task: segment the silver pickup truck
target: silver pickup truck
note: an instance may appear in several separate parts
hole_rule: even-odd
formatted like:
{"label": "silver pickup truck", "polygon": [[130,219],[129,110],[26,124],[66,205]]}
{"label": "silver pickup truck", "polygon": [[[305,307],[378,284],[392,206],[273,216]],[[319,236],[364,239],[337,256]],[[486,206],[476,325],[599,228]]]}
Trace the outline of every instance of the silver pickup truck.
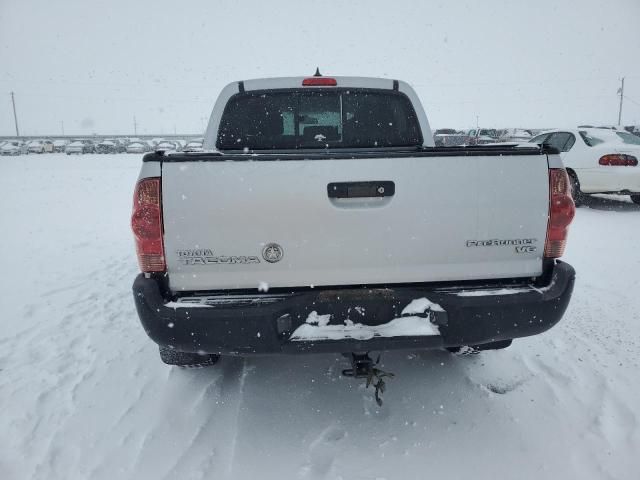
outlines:
{"label": "silver pickup truck", "polygon": [[212,364],[222,355],[328,352],[352,353],[398,349],[462,348],[491,349],[508,347],[512,339],[541,333],[560,321],[574,288],[574,268],[561,261],[574,208],[567,176],[557,152],[547,146],[435,147],[427,118],[415,91],[405,82],[375,78],[317,76],[236,81],[224,88],[214,106],[201,152],[157,152],[145,154],[134,196],[132,223],[141,273],[134,281],[133,293],[140,320],[151,339],[158,344],[163,362],[176,365]]}

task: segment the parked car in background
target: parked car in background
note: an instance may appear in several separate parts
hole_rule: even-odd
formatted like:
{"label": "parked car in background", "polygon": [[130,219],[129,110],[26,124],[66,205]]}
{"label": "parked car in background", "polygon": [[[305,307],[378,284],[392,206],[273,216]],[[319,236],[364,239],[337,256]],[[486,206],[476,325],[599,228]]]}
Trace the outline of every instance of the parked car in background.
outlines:
{"label": "parked car in background", "polygon": [[54,145],[52,140],[44,140],[42,146],[43,144],[43,153],[54,153]]}
{"label": "parked car in background", "polygon": [[175,142],[171,141],[163,141],[159,143],[158,143],[154,149],[156,151],[178,151],[178,146]]}
{"label": "parked car in background", "polygon": [[[31,153],[31,148],[33,144],[34,147],[34,151],[39,144],[40,140],[28,140],[25,142],[27,147],[27,152],[25,153]],[[36,153],[35,151],[33,152]]]}
{"label": "parked car in background", "polygon": [[117,148],[115,142],[112,140],[106,139],[96,144],[96,153],[100,154],[115,153],[117,152]]}
{"label": "parked car in background", "polygon": [[126,139],[121,138],[117,138],[114,140],[117,146],[118,152],[118,153],[122,153],[126,152],[126,148],[127,144]]}
{"label": "parked car in background", "polygon": [[137,141],[135,142],[129,143],[129,144],[126,148],[126,153],[134,153],[139,154],[146,153],[151,151],[151,147],[150,146],[147,142]]}
{"label": "parked car in background", "polygon": [[90,140],[84,139],[74,141],[65,147],[65,152],[67,155],[76,154],[95,153],[96,149],[94,143]]}
{"label": "parked car in background", "polygon": [[189,141],[185,146],[183,150],[183,151],[188,152],[199,152],[203,151],[203,145],[202,141]]}
{"label": "parked car in background", "polygon": [[510,128],[504,130],[499,137],[499,141],[504,142],[528,142],[533,136],[530,131],[524,129],[514,128]]}
{"label": "parked car in background", "polygon": [[534,137],[544,132],[551,130],[553,128],[540,128],[538,129],[529,129],[527,130],[531,133],[532,137]]}
{"label": "parked car in background", "polygon": [[53,153],[54,149],[53,141],[48,140],[34,140],[28,143],[28,153],[35,153],[39,154],[46,153]]}
{"label": "parked car in background", "polygon": [[109,153],[121,153],[125,151],[125,147],[118,141],[114,139],[106,139],[96,144],[96,153],[104,154]]}
{"label": "parked car in background", "polygon": [[28,148],[24,141],[17,140],[9,140],[4,143],[0,149],[0,155],[5,156],[16,156],[28,153]]}
{"label": "parked car in background", "polygon": [[436,146],[447,146],[449,142],[448,141],[448,137],[451,135],[457,135],[458,131],[454,129],[448,128],[435,129],[433,133],[434,142]]}
{"label": "parked car in background", "polygon": [[436,146],[461,146],[466,144],[467,138],[466,134],[458,133],[447,134],[445,133],[442,133],[434,135],[434,142]]}
{"label": "parked car in background", "polygon": [[640,157],[640,138],[628,132],[623,131],[595,128],[591,129],[579,129],[561,129],[543,133],[531,139],[529,143],[544,144],[560,150],[563,163],[569,175],[574,200],[577,206],[582,203],[585,195],[597,193],[614,193],[630,195],[631,200],[640,205],[640,167],[637,162]]}
{"label": "parked car in background", "polygon": [[458,132],[456,129],[444,128],[440,129],[436,129],[433,134],[435,135],[446,134],[457,134]]}
{"label": "parked car in background", "polygon": [[69,141],[64,139],[57,139],[59,140],[54,140],[53,143],[54,152],[60,153],[64,152],[66,147],[69,143]]}
{"label": "parked car in background", "polygon": [[466,132],[466,143],[469,145],[478,145],[494,143],[498,140],[498,135],[496,129],[471,129]]}
{"label": "parked car in background", "polygon": [[84,149],[84,144],[80,141],[72,141],[72,142],[68,144],[65,148],[65,152],[67,155],[76,154],[82,154]]}

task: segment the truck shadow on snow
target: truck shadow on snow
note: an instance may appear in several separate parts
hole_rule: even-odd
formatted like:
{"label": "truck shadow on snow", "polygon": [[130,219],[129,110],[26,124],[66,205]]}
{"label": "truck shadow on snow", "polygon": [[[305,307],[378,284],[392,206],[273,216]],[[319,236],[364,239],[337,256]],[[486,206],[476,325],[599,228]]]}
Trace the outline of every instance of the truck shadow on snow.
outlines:
{"label": "truck shadow on snow", "polygon": [[614,195],[593,195],[591,196],[585,196],[583,203],[584,207],[596,210],[606,211],[629,212],[640,212],[640,205],[633,203],[628,196]]}
{"label": "truck shadow on snow", "polygon": [[[486,403],[510,393],[528,380],[527,375],[512,369],[499,368],[502,362],[508,362],[509,352],[485,352],[476,356],[457,356],[441,350],[418,352],[395,351],[382,354],[381,369],[394,374],[394,378],[388,380],[381,407],[375,403],[373,387],[366,388],[366,379],[355,379],[342,376],[342,370],[349,367],[347,359],[339,355],[323,354],[292,356],[274,356],[241,358],[225,357],[214,368],[186,371],[208,383],[212,375],[222,375],[219,384],[224,391],[235,392],[227,401],[238,402],[239,421],[255,426],[263,423],[280,425],[280,429],[292,428],[292,419],[312,418],[324,423],[338,424],[358,429],[370,422],[389,422],[413,425],[442,422],[445,417],[450,419],[445,422],[474,418],[486,409]],[[254,432],[263,432],[259,427]]]}

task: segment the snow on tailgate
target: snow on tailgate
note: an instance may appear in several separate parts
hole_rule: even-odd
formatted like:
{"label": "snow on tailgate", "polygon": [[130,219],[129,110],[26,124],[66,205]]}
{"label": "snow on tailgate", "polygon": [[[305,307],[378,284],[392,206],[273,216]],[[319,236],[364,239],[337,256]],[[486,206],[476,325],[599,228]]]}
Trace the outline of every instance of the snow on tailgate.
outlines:
{"label": "snow on tailgate", "polygon": [[423,316],[416,315],[434,312],[445,312],[441,306],[424,298],[412,300],[403,310],[402,316],[380,325],[373,326],[356,323],[349,319],[345,319],[342,324],[329,324],[332,315],[321,315],[314,311],[310,313],[305,322],[294,331],[290,338],[291,341],[329,340],[351,339],[362,340],[368,340],[375,337],[422,336],[435,336],[440,334],[438,327],[431,322],[431,315]]}

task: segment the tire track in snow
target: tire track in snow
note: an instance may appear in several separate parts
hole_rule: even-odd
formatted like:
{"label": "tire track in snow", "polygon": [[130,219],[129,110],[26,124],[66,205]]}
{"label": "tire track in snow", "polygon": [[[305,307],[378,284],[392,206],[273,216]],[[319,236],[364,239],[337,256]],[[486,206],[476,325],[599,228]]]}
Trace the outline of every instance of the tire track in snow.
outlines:
{"label": "tire track in snow", "polygon": [[[196,451],[208,442],[206,436],[210,436],[214,432],[218,433],[215,411],[209,411],[205,419],[194,429],[193,433],[182,447],[180,454],[176,456],[172,466],[168,467],[166,472],[162,478],[169,480],[182,476],[185,472],[189,472],[191,477],[195,478],[194,475],[198,475],[199,478],[205,478],[209,475],[217,455],[216,449],[212,448],[207,452]],[[195,398],[190,408],[186,404],[183,408],[193,411],[199,406],[206,407],[205,403],[210,396],[214,396],[220,401],[219,387],[224,377],[220,375],[212,379],[201,391]],[[199,464],[199,472],[195,472],[194,465]],[[209,408],[214,407],[210,403]]]}
{"label": "tire track in snow", "polygon": [[[228,402],[233,396],[237,397],[234,405],[230,405],[233,409],[232,416],[226,417],[233,421],[228,424],[229,431],[232,431],[232,439],[230,443],[229,451],[226,455],[228,459],[226,471],[226,478],[233,479],[233,472],[236,455],[236,450],[238,438],[239,422],[239,417],[242,406],[242,400],[246,378],[248,373],[255,367],[248,368],[246,365],[247,359],[241,358],[236,360],[241,365],[231,369],[232,379],[237,379],[237,382],[231,382],[225,387],[224,382],[222,391],[223,397],[228,396]],[[225,374],[225,379],[228,377]]]}
{"label": "tire track in snow", "polygon": [[298,470],[298,478],[326,478],[331,471],[338,453],[341,445],[347,436],[347,431],[337,424],[332,424],[323,430],[316,439],[312,441],[308,449],[308,461]]}
{"label": "tire track in snow", "polygon": [[[193,369],[159,366],[159,372],[166,368],[169,372],[159,384],[147,389],[149,396],[143,403],[147,405],[151,403],[152,410],[149,415],[152,419],[165,418],[164,422],[151,424],[144,430],[136,432],[136,438],[130,438],[129,443],[138,443],[131,455],[132,465],[125,469],[130,477],[151,476],[167,480],[185,476],[190,479],[223,478],[233,478],[233,463],[235,459],[235,442],[246,374],[251,371],[240,358],[225,358],[218,364],[210,368]],[[95,478],[109,478],[102,469]],[[156,398],[158,391],[163,391],[160,398]],[[171,450],[167,452],[167,445],[171,445]],[[154,352],[154,362],[158,361]],[[126,424],[121,427],[126,431]]]}

